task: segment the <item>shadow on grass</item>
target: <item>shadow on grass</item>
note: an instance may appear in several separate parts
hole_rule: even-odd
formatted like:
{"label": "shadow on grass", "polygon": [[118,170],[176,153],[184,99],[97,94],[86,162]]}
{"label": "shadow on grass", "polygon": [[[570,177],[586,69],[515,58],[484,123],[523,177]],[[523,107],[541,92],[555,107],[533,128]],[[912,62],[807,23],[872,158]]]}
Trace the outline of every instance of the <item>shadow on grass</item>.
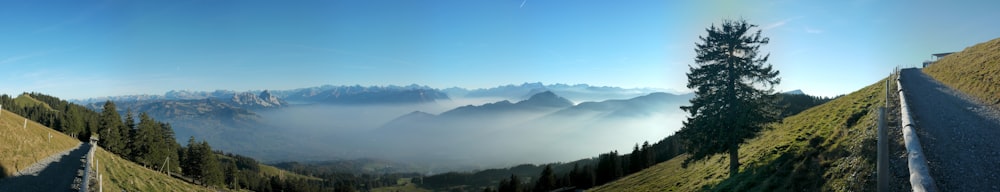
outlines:
{"label": "shadow on grass", "polygon": [[[830,162],[823,159],[828,157],[846,154],[845,150],[840,147],[836,149],[827,151],[823,144],[826,139],[818,135],[808,140],[808,146],[803,147],[793,146],[768,163],[744,168],[741,172],[734,176],[727,178],[713,186],[703,186],[702,191],[822,191],[823,186],[826,182],[825,174],[830,166]],[[775,148],[781,148],[789,146],[779,146]]]}
{"label": "shadow on grass", "polygon": [[9,191],[71,191],[71,187],[78,171],[83,164],[81,158],[87,153],[91,146],[90,144],[81,144],[81,146],[62,156],[57,160],[48,165],[44,170],[36,174],[23,175],[3,178],[0,182],[0,191],[8,192]]}

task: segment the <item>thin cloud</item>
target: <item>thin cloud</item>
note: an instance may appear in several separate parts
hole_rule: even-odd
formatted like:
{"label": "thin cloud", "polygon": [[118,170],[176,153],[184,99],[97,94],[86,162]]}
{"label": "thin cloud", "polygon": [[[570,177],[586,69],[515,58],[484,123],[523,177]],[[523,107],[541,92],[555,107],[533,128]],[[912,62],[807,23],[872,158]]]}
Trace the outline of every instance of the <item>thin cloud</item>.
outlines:
{"label": "thin cloud", "polygon": [[52,24],[35,30],[34,33],[42,33],[61,30],[67,26],[74,24],[80,23],[89,19],[99,12],[103,10],[107,7],[107,2],[104,3],[93,7],[90,7],[80,12],[72,17],[68,18],[57,23]]}
{"label": "thin cloud", "polygon": [[523,8],[527,0],[523,0],[519,7],[519,8]]}
{"label": "thin cloud", "polygon": [[21,60],[37,57],[43,56],[47,54],[47,52],[34,52],[36,53],[24,54],[26,55],[21,55],[5,58],[1,60],[0,61],[0,65],[11,63],[14,63]]}
{"label": "thin cloud", "polygon": [[799,17],[795,17],[789,18],[776,22],[763,26],[762,29],[765,30],[775,29],[783,26],[792,21],[797,19],[802,18],[801,16]]}
{"label": "thin cloud", "polygon": [[817,29],[809,27],[804,27],[804,31],[807,33],[816,34],[820,34],[824,32],[823,30],[819,29]]}
{"label": "thin cloud", "polygon": [[769,24],[763,27],[761,29],[768,30],[776,28],[783,26],[793,19],[785,19],[774,23]]}

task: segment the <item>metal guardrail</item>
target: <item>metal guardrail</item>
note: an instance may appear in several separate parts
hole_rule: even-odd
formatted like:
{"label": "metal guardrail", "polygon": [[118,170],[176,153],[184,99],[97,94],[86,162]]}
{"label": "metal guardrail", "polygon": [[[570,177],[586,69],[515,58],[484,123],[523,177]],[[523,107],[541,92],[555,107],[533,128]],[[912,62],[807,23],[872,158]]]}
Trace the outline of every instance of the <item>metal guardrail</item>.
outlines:
{"label": "metal guardrail", "polygon": [[90,144],[90,148],[86,156],[86,164],[84,167],[84,172],[82,180],[82,182],[80,185],[80,192],[89,192],[89,180],[90,176],[91,166],[93,162],[93,156],[95,149],[95,147],[93,143],[88,143],[89,146]]}
{"label": "metal guardrail", "polygon": [[910,183],[913,191],[920,192],[926,192],[924,191],[934,192],[938,191],[935,183],[929,173],[929,169],[918,138],[914,130],[915,125],[910,114],[903,88],[901,84],[901,73],[896,79],[900,102],[901,123],[904,142],[906,147],[908,159],[907,159],[910,176]]}

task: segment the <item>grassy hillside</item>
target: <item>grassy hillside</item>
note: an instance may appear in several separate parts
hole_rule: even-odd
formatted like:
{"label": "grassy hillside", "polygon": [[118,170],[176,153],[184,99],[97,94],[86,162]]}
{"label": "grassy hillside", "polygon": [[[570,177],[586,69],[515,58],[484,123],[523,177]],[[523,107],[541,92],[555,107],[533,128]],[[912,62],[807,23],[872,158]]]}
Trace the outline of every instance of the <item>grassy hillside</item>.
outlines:
{"label": "grassy hillside", "polygon": [[728,177],[728,156],[720,154],[712,156],[704,160],[692,163],[685,167],[681,164],[688,156],[682,155],[611,183],[593,189],[593,191],[870,191],[874,190],[875,182],[877,109],[884,101],[884,80],[845,96],[789,117],[765,130],[756,138],[749,141],[741,146],[740,151],[741,172],[732,178]]}
{"label": "grassy hillside", "polygon": [[925,73],[944,84],[977,98],[989,104],[1000,105],[1000,38],[975,45],[964,50],[947,56],[939,60],[935,63],[923,69]]}
{"label": "grassy hillside", "polygon": [[[25,118],[5,110],[0,113],[0,178],[10,176],[18,170],[29,166],[40,160],[53,154],[67,150],[76,146],[80,142],[73,138],[29,120],[26,128],[23,127]],[[52,137],[50,142],[48,137],[50,133]]]}
{"label": "grassy hillside", "polygon": [[99,148],[96,152],[97,159],[99,164],[100,172],[103,176],[104,191],[206,191],[214,191],[207,188],[191,184],[156,171],[141,166],[130,161],[125,160],[111,153]]}
{"label": "grassy hillside", "polygon": [[[59,152],[67,150],[79,144],[78,140],[29,120],[26,128],[22,128],[25,118],[4,110],[0,116],[0,158],[0,167],[3,171],[3,177],[13,174],[17,169],[29,166],[38,160]],[[106,191],[120,191],[124,189],[128,191],[211,191],[206,188],[188,184],[184,182],[142,167],[131,162],[123,160],[99,148],[96,155],[101,163],[101,173],[105,174],[104,185]],[[51,143],[47,138],[50,132],[52,136]]]}
{"label": "grassy hillside", "polygon": [[48,104],[31,97],[27,93],[19,95],[16,99],[15,97],[14,101],[17,105],[24,106],[35,106],[40,105],[47,109],[52,110],[54,110]]}
{"label": "grassy hillside", "polygon": [[281,178],[303,179],[310,180],[322,180],[322,179],[314,177],[302,175],[284,170],[271,166],[270,165],[260,164],[260,169],[262,174],[267,177],[278,176]]}
{"label": "grassy hillside", "polygon": [[412,183],[412,178],[406,178],[404,179],[399,179],[397,182],[397,186],[375,188],[370,191],[374,192],[430,192],[431,190],[421,188],[414,183]]}
{"label": "grassy hillside", "polygon": [[[259,168],[260,172],[260,175],[268,178],[276,176],[282,179],[288,178],[295,179],[300,179],[320,181],[322,179],[315,177],[307,176],[285,170],[269,165],[258,163]],[[217,154],[217,159],[219,157],[220,163],[224,164],[235,160],[231,157],[225,155],[221,155]]]}

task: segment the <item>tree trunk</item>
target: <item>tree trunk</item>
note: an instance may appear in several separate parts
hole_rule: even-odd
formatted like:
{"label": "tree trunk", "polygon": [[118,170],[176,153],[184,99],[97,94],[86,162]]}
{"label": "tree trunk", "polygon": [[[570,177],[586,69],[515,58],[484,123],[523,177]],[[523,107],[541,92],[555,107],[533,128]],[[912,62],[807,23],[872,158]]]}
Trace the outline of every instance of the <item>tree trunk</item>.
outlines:
{"label": "tree trunk", "polygon": [[734,147],[730,147],[729,151],[730,163],[730,177],[732,177],[738,173],[739,169],[738,145]]}

